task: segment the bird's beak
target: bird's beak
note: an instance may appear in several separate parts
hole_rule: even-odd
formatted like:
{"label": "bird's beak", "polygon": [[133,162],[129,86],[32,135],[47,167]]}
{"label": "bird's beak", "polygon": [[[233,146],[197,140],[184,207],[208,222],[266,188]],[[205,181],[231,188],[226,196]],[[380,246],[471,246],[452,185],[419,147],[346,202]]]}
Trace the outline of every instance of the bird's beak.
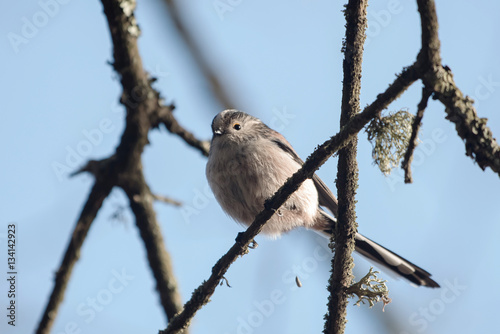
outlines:
{"label": "bird's beak", "polygon": [[223,134],[222,130],[218,129],[217,128],[214,132],[214,135],[222,135]]}

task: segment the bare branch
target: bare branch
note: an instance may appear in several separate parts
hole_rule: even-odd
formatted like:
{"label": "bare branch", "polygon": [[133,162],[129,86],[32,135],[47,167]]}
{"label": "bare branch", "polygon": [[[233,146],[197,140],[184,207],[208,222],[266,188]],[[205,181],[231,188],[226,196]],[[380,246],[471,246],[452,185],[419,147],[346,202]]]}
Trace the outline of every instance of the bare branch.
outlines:
{"label": "bare branch", "polygon": [[413,160],[413,154],[416,147],[418,143],[418,133],[421,125],[424,112],[427,106],[428,100],[432,94],[432,92],[424,86],[422,89],[422,97],[420,102],[417,108],[418,109],[412,125],[412,130],[407,149],[402,163],[402,167],[405,173],[405,183],[413,183],[411,168],[411,164]]}
{"label": "bare branch", "polygon": [[[158,92],[150,86],[153,81],[144,70],[136,41],[140,33],[133,12],[135,1],[131,0],[114,1],[102,0],[112,36],[114,48],[114,68],[121,77],[121,81],[124,91],[121,101],[127,108],[127,127],[123,135],[129,137],[134,133],[139,134],[137,145],[130,147],[127,142],[122,141],[123,145],[117,149],[117,153],[120,149],[128,150],[133,147],[142,149],[147,142],[147,132],[152,128],[156,128],[160,124],[164,124],[168,131],[179,136],[189,145],[199,150],[203,155],[208,156],[209,142],[199,140],[190,132],[181,126],[172,114],[175,105],[163,105],[163,100]],[[149,119],[143,118],[140,123],[137,115],[148,115]],[[131,154],[139,154],[143,151],[139,151]]]}
{"label": "bare branch", "polygon": [[191,34],[184,24],[181,13],[180,14],[176,0],[164,0],[165,4],[167,5],[171,20],[173,21],[178,33],[190,51],[190,54],[193,56],[194,60],[200,71],[208,81],[211,89],[214,96],[225,109],[232,109],[236,107],[236,104],[217,74],[212,68],[204,56],[204,52],[202,52]]}
{"label": "bare branch", "polygon": [[182,308],[182,301],[179,293],[176,279],[173,273],[173,268],[171,258],[165,247],[165,243],[162,235],[160,226],[156,218],[156,214],[153,208],[153,203],[154,197],[146,183],[142,172],[136,171],[127,176],[120,185],[125,192],[129,200],[130,206],[136,218],[136,224],[139,229],[147,254],[148,260],[156,282],[156,288],[159,294],[160,300],[168,319],[172,319]]}
{"label": "bare branch", "polygon": [[[141,34],[134,18],[135,0],[102,0],[105,14],[107,18],[113,43],[114,61],[113,65],[120,77],[123,90],[121,101],[127,110],[125,130],[114,155],[99,161],[91,160],[73,175],[83,172],[90,172],[95,178],[95,183],[79,218],[62,262],[56,276],[54,287],[36,333],[49,333],[52,326],[74,265],[78,258],[84,239],[104,200],[109,194],[114,186],[120,186],[125,190],[136,218],[136,223],[144,240],[153,273],[156,279],[161,301],[167,318],[171,318],[182,306],[171,264],[152,206],[153,197],[144,179],[141,161],[141,156],[145,146],[148,142],[148,132],[153,126],[152,119],[160,119],[160,110],[164,115],[166,108],[170,112],[173,107],[162,106],[159,94],[151,88],[151,80],[143,68],[137,45],[137,37]],[[169,124],[177,124],[177,133],[182,131],[172,116]]]}
{"label": "bare branch", "polygon": [[152,117],[151,121],[152,123],[152,127],[157,127],[162,123],[170,133],[177,135],[184,140],[187,144],[196,149],[205,156],[208,156],[210,146],[210,142],[197,139],[194,134],[190,132],[181,126],[175,118],[172,112],[172,107],[161,106],[157,111]]}
{"label": "bare branch", "polygon": [[[352,269],[354,265],[352,256],[355,246],[355,236],[357,232],[357,227],[355,207],[356,201],[355,196],[358,185],[358,167],[356,158],[357,150],[357,136],[353,136],[352,140],[343,148],[339,152],[339,157],[337,178],[338,200],[338,222],[335,227],[331,242],[334,243],[334,256],[332,260],[332,270],[328,288],[330,293],[324,331],[325,334],[344,333],[346,321],[346,309],[348,302],[348,295],[347,290],[353,280]],[[349,0],[344,12],[346,23],[346,34],[344,47],[345,51],[343,65],[343,88],[340,125],[345,126],[360,111],[359,99],[361,88],[363,45],[366,37],[365,32],[367,24],[366,12],[368,0]]]}
{"label": "bare branch", "polygon": [[155,200],[160,201],[165,203],[174,205],[175,206],[182,206],[182,203],[178,201],[165,196],[154,194],[152,195]]}
{"label": "bare branch", "polygon": [[455,84],[451,70],[441,65],[440,50],[440,43],[438,37],[438,23],[434,0],[417,0],[418,8],[421,17],[422,35],[422,48],[417,60],[420,75],[425,86],[435,92],[434,96],[442,102],[446,108],[447,119],[454,123],[458,134],[465,142],[466,154],[477,162],[480,168],[484,170],[489,167],[496,173],[500,175],[500,148],[489,127],[485,118],[479,118],[475,109],[472,105],[473,101],[462,93]]}
{"label": "bare branch", "polygon": [[[465,142],[465,146],[466,154],[477,162],[480,168],[484,170],[489,167],[500,176],[500,147],[495,139],[491,130],[487,125],[487,119],[479,117],[473,105],[473,101],[468,97],[464,97],[463,94],[454,83],[451,73],[443,68],[436,75],[442,78],[433,86],[435,91],[435,97],[441,101],[445,106],[446,118],[454,123],[458,134]],[[432,81],[428,81],[424,79],[424,81],[427,85],[432,87]]]}
{"label": "bare branch", "polygon": [[420,71],[425,72],[441,67],[440,44],[438,33],[438,24],[435,4],[433,0],[417,0],[418,10],[420,14],[421,22],[421,49],[418,55],[417,60],[419,64]]}
{"label": "bare branch", "polygon": [[144,70],[138,48],[137,39],[140,33],[134,16],[135,0],[102,0],[105,14],[107,18],[113,43],[114,63],[115,70],[120,74],[123,91],[121,101],[127,109],[126,126],[119,145],[116,150],[119,175],[117,185],[121,187],[127,195],[148,255],[148,260],[157,284],[157,288],[167,319],[171,319],[181,309],[182,305],[170,258],[165,248],[165,244],[152,206],[153,198],[144,178],[141,159],[141,155],[148,140],[149,130],[155,125],[151,119],[158,119],[157,113],[167,110],[171,113],[173,106],[167,107],[162,105],[160,94],[151,87],[152,81]]}
{"label": "bare branch", "polygon": [[112,187],[112,183],[106,182],[97,179],[82,210],[79,218],[74,229],[69,243],[62,261],[55,277],[54,287],[50,296],[43,314],[36,331],[37,334],[48,334],[53,324],[60,305],[64,297],[64,293],[70,278],[74,265],[79,257],[81,248],[92,223],[94,220],[105,199],[111,191]]}

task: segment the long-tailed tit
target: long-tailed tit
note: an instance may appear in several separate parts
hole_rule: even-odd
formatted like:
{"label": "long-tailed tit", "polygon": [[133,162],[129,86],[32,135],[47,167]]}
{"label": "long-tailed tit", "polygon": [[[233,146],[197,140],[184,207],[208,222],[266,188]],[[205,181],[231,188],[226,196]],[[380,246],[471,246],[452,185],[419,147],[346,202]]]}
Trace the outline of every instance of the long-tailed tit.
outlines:
{"label": "long-tailed tit", "polygon": [[[217,200],[225,212],[237,221],[247,226],[251,224],[258,213],[264,209],[264,203],[304,164],[288,141],[279,133],[271,129],[258,119],[238,110],[225,110],[217,115],[212,122],[213,136],[206,171],[208,181]],[[321,208],[326,207],[333,215],[337,215],[338,205],[336,198],[321,179],[315,174],[312,179],[308,179],[289,198],[264,226],[262,232],[275,238],[297,227],[303,227],[317,231],[323,234],[330,235],[337,221]],[[358,233],[355,237],[356,252],[381,265],[419,286],[438,287],[440,285],[430,278],[431,274],[384,247]]]}

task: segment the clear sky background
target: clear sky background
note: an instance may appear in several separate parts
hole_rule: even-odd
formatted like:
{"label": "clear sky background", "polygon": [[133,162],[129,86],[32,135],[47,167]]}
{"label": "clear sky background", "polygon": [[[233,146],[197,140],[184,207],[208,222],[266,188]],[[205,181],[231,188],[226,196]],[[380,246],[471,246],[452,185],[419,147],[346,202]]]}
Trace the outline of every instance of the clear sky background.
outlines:
{"label": "clear sky background", "polygon": [[[0,333],[30,333],[35,329],[53,286],[53,277],[93,181],[87,174],[69,178],[67,172],[53,170],[58,163],[73,171],[87,160],[107,157],[114,151],[124,126],[123,109],[118,102],[122,89],[110,65],[113,47],[100,1],[68,1],[55,7],[43,22],[44,0],[8,3],[0,15],[0,41],[2,118],[0,129],[2,165],[0,176]],[[360,134],[359,153],[360,181],[357,210],[359,231],[431,272],[442,289],[416,288],[383,272],[393,301],[386,309],[348,306],[347,333],[492,333],[498,330],[497,316],[500,239],[500,198],[498,174],[482,170],[468,157],[452,123],[446,120],[443,105],[432,100],[427,110],[414,163],[414,185],[405,185],[399,169],[387,178],[372,164],[371,147],[364,132]],[[303,158],[338,131],[342,73],[341,47],[345,23],[340,2],[314,0],[276,1],[230,1],[233,9],[219,16],[211,0],[188,0],[179,5],[186,24],[241,110],[251,113],[283,133]],[[221,286],[192,322],[192,333],[318,333],[323,329],[330,261],[322,249],[327,244],[311,232],[298,229],[276,241],[258,237],[259,247],[237,261],[226,274],[232,288]],[[52,331],[60,334],[75,325],[76,333],[155,333],[166,325],[141,240],[122,191],[114,190],[96,219],[85,242]],[[225,215],[207,189],[204,157],[164,130],[153,130],[143,158],[146,178],[154,192],[184,202],[184,209],[155,203],[167,247],[171,254],[184,302],[208,275],[213,264],[232,244],[241,227]],[[488,118],[493,134],[500,135],[500,84],[499,1],[437,1],[443,62],[451,68],[460,90],[475,99],[479,116]],[[155,86],[168,101],[176,103],[175,115],[182,124],[202,139],[210,138],[210,121],[221,109],[174,28],[161,0],[139,0],[136,16],[142,31],[138,44],[146,70],[159,79]],[[381,1],[370,3],[368,39],[364,55],[361,106],[368,104],[394,80],[395,74],[414,61],[420,46],[420,24],[414,1]],[[16,328],[7,325],[6,242],[7,224],[17,223],[18,309]],[[418,83],[388,108],[393,111],[405,108],[415,114],[422,86]],[[336,159],[331,159],[317,172],[335,192]],[[369,263],[355,256],[357,278],[369,271]],[[8,40],[11,33],[26,37],[25,43],[15,46]],[[34,18],[41,26],[36,30],[25,28]],[[295,288],[294,275],[299,275],[304,287]],[[121,220],[111,219],[123,207]],[[120,286],[114,278],[125,273]],[[97,299],[97,312],[88,304]],[[93,144],[86,136],[95,133]]]}

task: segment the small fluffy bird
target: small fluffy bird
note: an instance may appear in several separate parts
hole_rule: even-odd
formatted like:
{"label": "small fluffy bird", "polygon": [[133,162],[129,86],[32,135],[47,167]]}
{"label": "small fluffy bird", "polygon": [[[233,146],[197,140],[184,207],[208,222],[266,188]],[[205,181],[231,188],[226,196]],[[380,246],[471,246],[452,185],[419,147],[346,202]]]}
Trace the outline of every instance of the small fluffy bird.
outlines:
{"label": "small fluffy bird", "polygon": [[[288,141],[279,133],[266,126],[261,120],[243,112],[235,110],[224,110],[213,119],[212,126],[213,135],[206,170],[207,179],[217,200],[225,212],[237,221],[249,227],[256,215],[264,209],[264,203],[304,164]],[[337,199],[320,178],[315,174],[312,179],[308,179],[290,197],[263,227],[263,233],[275,238],[297,227],[303,227],[316,231],[329,237],[337,223],[336,219],[324,211],[322,207],[326,208],[336,217],[338,206]],[[431,274],[393,252],[358,233],[355,237],[355,250],[362,255],[419,286],[438,287],[440,285],[430,278]]]}

